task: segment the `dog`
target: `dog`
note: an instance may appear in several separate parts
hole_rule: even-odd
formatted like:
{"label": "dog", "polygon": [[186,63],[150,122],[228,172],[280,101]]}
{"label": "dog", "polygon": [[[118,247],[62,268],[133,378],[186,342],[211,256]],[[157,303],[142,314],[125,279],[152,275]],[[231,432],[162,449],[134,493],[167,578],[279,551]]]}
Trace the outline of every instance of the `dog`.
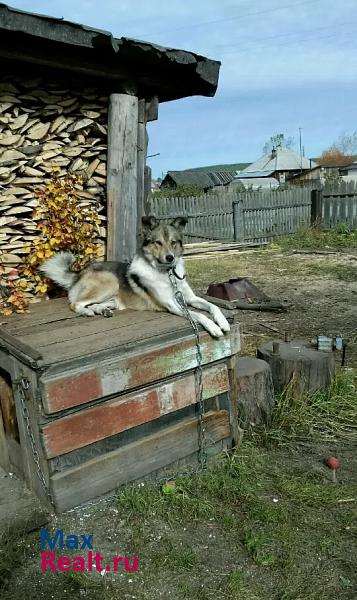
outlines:
{"label": "dog", "polygon": [[[76,257],[70,252],[59,252],[44,262],[39,268],[42,273],[68,291],[68,297],[71,309],[80,315],[89,316],[99,315],[112,316],[112,311],[126,309],[164,311],[180,316],[187,316],[174,295],[176,291],[181,292],[186,304],[190,307],[208,312],[210,316],[189,309],[189,313],[194,322],[200,324],[215,338],[221,337],[230,330],[229,324],[219,308],[211,303],[195,295],[187,281],[183,257],[183,231],[188,219],[184,217],[174,218],[168,225],[160,223],[153,215],[142,218],[142,240],[140,249],[129,264],[108,261],[104,262],[93,262],[78,273],[72,272],[71,267]],[[176,285],[171,284],[173,276]]]}

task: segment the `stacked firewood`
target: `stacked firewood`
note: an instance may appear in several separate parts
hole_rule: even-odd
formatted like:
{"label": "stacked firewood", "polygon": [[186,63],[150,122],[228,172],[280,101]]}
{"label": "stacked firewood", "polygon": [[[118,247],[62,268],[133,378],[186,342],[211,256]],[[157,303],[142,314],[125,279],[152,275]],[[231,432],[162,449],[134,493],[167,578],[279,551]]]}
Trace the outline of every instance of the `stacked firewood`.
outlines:
{"label": "stacked firewood", "polygon": [[101,223],[100,230],[101,255],[105,256],[106,222],[106,200],[105,196],[107,137],[107,115],[108,99],[94,89],[70,90],[42,80],[23,80],[0,81],[0,262],[6,274],[16,278],[16,269],[22,262],[39,233],[34,212],[38,204],[38,192],[47,182],[56,169],[59,176],[72,173],[81,177],[77,187],[79,206],[95,208],[99,213]]}

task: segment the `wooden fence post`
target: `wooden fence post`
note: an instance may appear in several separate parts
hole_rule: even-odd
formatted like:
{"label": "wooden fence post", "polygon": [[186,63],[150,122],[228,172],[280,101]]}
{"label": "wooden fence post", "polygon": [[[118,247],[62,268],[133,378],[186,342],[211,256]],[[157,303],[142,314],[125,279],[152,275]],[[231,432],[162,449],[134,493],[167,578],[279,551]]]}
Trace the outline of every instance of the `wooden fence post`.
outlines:
{"label": "wooden fence post", "polygon": [[322,219],[322,209],[323,195],[321,190],[312,190],[311,195],[311,226],[316,227],[320,227]]}
{"label": "wooden fence post", "polygon": [[233,219],[234,237],[234,241],[239,242],[244,241],[244,234],[243,213],[241,203],[239,199],[237,200],[233,200],[232,207],[233,205]]}
{"label": "wooden fence post", "polygon": [[109,102],[108,127],[107,191],[107,259],[125,262],[129,262],[136,253],[137,225],[137,155],[138,121],[138,97],[126,94],[111,94]]}

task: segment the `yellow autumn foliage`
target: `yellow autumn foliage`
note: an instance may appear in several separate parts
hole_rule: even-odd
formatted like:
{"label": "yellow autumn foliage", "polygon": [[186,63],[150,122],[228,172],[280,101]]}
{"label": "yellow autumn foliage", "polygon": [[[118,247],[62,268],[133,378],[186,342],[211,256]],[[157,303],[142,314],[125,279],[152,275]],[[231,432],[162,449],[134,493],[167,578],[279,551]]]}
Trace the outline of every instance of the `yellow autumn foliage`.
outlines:
{"label": "yellow autumn foliage", "polygon": [[32,215],[38,229],[39,235],[30,247],[29,253],[20,271],[21,278],[14,281],[3,275],[0,293],[0,313],[6,316],[14,312],[25,312],[29,302],[29,294],[45,294],[52,283],[37,270],[40,264],[59,250],[70,250],[76,257],[76,261],[72,268],[78,270],[91,259],[99,255],[99,247],[98,240],[100,222],[97,211],[92,207],[84,208],[79,206],[76,190],[81,182],[79,178],[70,174],[60,178],[55,168],[51,178],[46,184],[44,188],[38,191],[39,205]]}

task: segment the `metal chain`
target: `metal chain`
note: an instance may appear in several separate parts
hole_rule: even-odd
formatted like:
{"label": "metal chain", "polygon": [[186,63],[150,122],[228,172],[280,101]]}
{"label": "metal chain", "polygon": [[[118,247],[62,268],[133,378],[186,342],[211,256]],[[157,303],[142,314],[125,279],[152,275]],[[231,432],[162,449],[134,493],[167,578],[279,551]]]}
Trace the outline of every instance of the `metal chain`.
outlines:
{"label": "metal chain", "polygon": [[49,488],[47,484],[41,467],[39,455],[36,446],[36,442],[31,428],[29,412],[25,402],[30,400],[29,393],[30,383],[28,379],[23,376],[21,379],[15,382],[18,388],[21,407],[26,428],[26,429],[30,443],[34,461],[36,466],[37,474],[46,495],[53,506],[53,499]]}
{"label": "metal chain", "polygon": [[199,415],[199,457],[201,468],[206,470],[207,466],[206,440],[205,429],[205,424],[204,420],[205,412],[203,397],[202,363],[202,354],[198,326],[192,317],[182,293],[178,288],[176,277],[173,270],[171,268],[168,273],[170,282],[174,292],[175,299],[179,306],[183,311],[191,326],[195,334],[197,366],[195,370],[195,376],[196,398],[198,399]]}

